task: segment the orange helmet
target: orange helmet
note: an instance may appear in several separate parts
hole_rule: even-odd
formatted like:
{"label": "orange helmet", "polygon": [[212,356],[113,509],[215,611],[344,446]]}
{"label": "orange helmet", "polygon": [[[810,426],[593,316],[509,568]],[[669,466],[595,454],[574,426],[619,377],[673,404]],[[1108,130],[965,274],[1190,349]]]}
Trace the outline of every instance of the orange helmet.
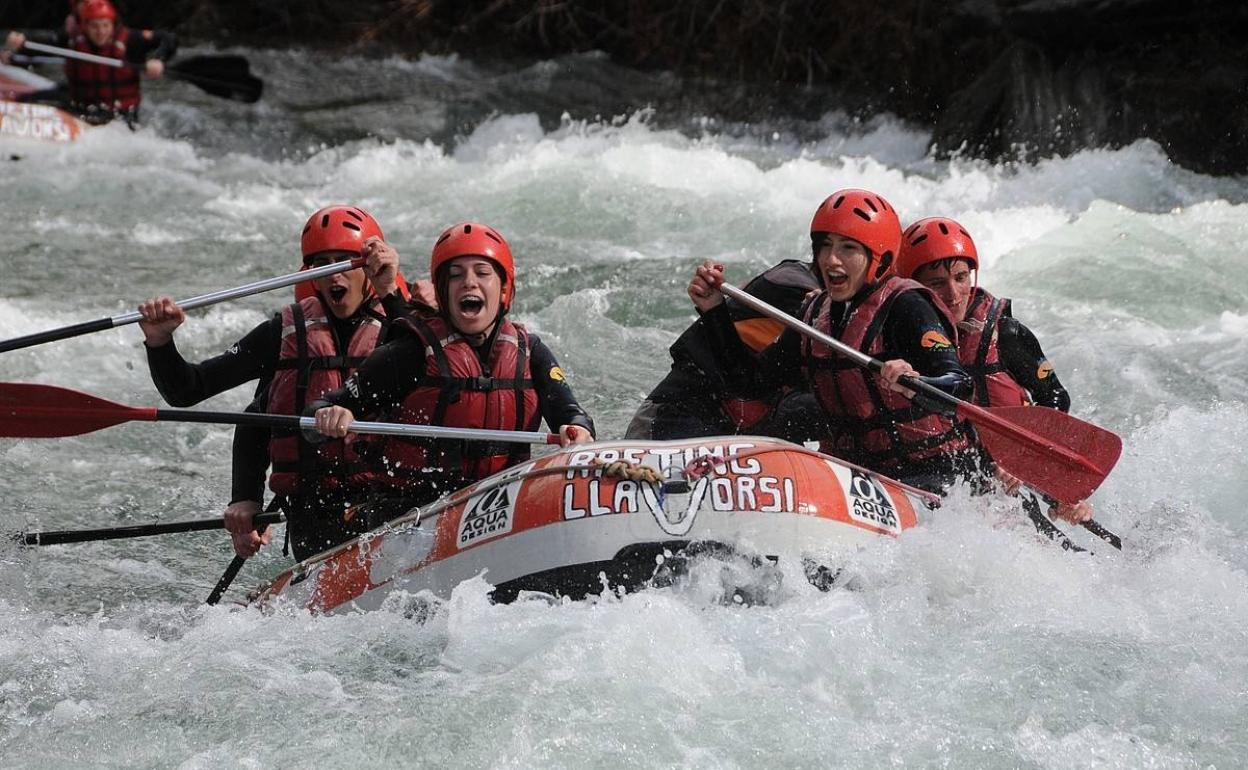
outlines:
{"label": "orange helmet", "polygon": [[78,12],[78,17],[80,21],[85,22],[90,20],[103,18],[111,20],[115,22],[118,15],[115,6],[108,0],[86,0],[82,4]]}
{"label": "orange helmet", "polygon": [[815,255],[826,234],[837,234],[860,242],[870,251],[877,265],[873,277],[868,273],[868,280],[878,280],[886,274],[899,249],[901,240],[900,220],[894,209],[883,197],[869,191],[858,189],[844,189],[834,193],[822,202],[815,212],[810,229]]}
{"label": "orange helmet", "polygon": [[942,217],[930,217],[915,222],[904,232],[896,269],[899,276],[910,279],[923,266],[950,258],[967,260],[973,270],[978,270],[978,254],[971,235],[955,220]]}
{"label": "orange helmet", "polygon": [[[501,297],[501,308],[504,312],[510,309],[515,289],[515,276],[514,261],[509,245],[502,235],[487,225],[471,222],[464,222],[449,227],[437,238],[431,255],[430,276],[439,287],[439,294],[443,284],[439,279],[439,270],[449,262],[459,257],[470,256],[482,257],[494,263],[504,275]],[[439,296],[439,306],[445,306],[445,299]]]}
{"label": "orange helmet", "polygon": [[[317,254],[329,251],[342,251],[360,253],[366,240],[374,236],[384,240],[384,235],[377,221],[367,212],[357,207],[345,205],[331,205],[316,211],[307,221],[302,231],[301,248],[304,269],[308,268],[311,258]],[[316,295],[312,280],[295,285],[296,300],[301,300]],[[406,299],[408,295],[405,281],[400,271],[396,277],[400,292]],[[371,294],[372,290],[370,282],[366,287],[366,292]]]}

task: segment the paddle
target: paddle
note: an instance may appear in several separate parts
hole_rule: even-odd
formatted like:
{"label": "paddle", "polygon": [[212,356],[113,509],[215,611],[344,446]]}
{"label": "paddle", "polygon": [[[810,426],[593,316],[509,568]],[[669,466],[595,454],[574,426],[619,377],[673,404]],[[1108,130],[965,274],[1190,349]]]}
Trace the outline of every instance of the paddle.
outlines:
{"label": "paddle", "polygon": [[[348,261],[343,261],[259,281],[233,288],[197,296],[177,302],[185,311],[251,295],[343,272],[363,266],[367,261],[361,257]],[[136,311],[112,317],[104,318],[0,341],[0,353],[6,352],[113,328],[141,321],[142,315]]]}
{"label": "paddle", "polygon": [[[0,383],[0,438],[45,438],[75,436],[132,421],[154,421],[246,425],[299,430],[315,428],[315,418],[284,415],[204,411],[125,406],[101,398],[62,387],[23,383]],[[409,437],[488,441],[531,444],[560,444],[560,436],[549,433],[465,428],[356,421],[352,424],[351,432]]]}
{"label": "paddle", "polygon": [[[1116,463],[1121,452],[1121,439],[1111,432],[1054,409],[1038,407],[1002,407],[987,409],[965,402],[915,378],[901,377],[901,385],[956,408],[957,416],[974,424],[985,447],[997,463],[1026,484],[1060,501],[1071,504],[1084,500],[1098,487]],[[825,344],[867,369],[877,373],[883,368],[883,363],[825,334],[734,286],[724,284],[719,287],[724,294]]]}
{"label": "paddle", "polygon": [[[206,55],[189,58],[166,67],[165,76],[186,81],[215,96],[245,103],[254,103],[262,96],[263,81],[250,74],[248,61],[243,57],[235,55]],[[119,59],[95,55],[61,47],[26,41],[24,48],[37,52],[119,68],[133,64]]]}
{"label": "paddle", "polygon": [[[26,533],[12,533],[11,539],[28,546],[43,546],[119,539],[136,538],[175,533],[222,529],[224,525],[224,518],[206,519],[143,525],[80,530],[60,530]],[[257,527],[283,522],[285,515],[279,512],[257,514],[255,521]]]}
{"label": "paddle", "polygon": [[[1083,527],[1118,550],[1122,550],[1121,538],[1113,532],[1108,530],[1093,519],[1082,523]],[[1059,506],[1059,502],[1051,497],[1042,493],[1037,493],[1030,490],[1028,495],[1034,504],[1036,512],[1040,513],[1040,499],[1052,507]],[[1028,510],[1029,516],[1032,511]]]}

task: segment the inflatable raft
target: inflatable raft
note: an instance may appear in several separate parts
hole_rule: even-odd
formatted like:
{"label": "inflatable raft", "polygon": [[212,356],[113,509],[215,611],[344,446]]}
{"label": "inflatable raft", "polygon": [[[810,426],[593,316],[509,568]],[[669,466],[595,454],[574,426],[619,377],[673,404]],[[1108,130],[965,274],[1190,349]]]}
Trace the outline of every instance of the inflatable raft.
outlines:
{"label": "inflatable raft", "polygon": [[0,139],[19,139],[58,143],[69,143],[75,141],[86,127],[85,123],[69,113],[54,106],[13,101],[17,96],[55,87],[55,83],[40,76],[17,67],[0,65]]}
{"label": "inflatable raft", "polygon": [[826,577],[829,557],[880,537],[891,538],[914,526],[923,493],[794,444],[768,438],[735,436],[666,442],[616,441],[574,447],[518,465],[295,566],[257,594],[256,602],[289,601],[318,612],[377,608],[391,591],[426,592],[445,598],[460,583],[481,574],[494,588],[494,600],[508,601],[526,589],[579,598],[608,586],[630,588],[648,582],[663,559],[696,545],[772,560],[787,557],[801,559],[812,582],[821,569]]}

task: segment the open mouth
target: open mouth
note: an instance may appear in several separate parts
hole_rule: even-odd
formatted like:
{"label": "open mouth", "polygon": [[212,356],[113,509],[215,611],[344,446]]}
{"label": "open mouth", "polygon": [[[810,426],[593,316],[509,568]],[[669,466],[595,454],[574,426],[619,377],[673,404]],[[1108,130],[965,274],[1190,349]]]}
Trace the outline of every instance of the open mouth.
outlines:
{"label": "open mouth", "polygon": [[462,313],[469,316],[474,316],[480,313],[485,307],[485,302],[483,298],[476,296],[469,295],[461,298],[459,301],[459,308]]}
{"label": "open mouth", "polygon": [[335,303],[341,303],[348,293],[348,288],[344,286],[334,286],[329,289],[330,299]]}
{"label": "open mouth", "polygon": [[838,289],[846,287],[849,282],[848,274],[838,273],[828,273],[824,276],[828,289]]}

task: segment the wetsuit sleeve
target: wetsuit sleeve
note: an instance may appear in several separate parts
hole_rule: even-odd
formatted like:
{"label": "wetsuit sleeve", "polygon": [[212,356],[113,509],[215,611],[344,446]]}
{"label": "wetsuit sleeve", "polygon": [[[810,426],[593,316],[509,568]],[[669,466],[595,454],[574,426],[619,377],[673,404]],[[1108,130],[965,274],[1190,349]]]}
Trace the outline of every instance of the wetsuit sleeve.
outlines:
{"label": "wetsuit sleeve", "polygon": [[411,308],[404,300],[401,294],[397,290],[384,297],[381,301],[382,308],[387,318],[396,319],[401,318],[409,312]]}
{"label": "wetsuit sleeve", "polygon": [[184,359],[173,341],[163,346],[155,348],[145,346],[152,379],[161,396],[171,405],[177,407],[191,406],[250,380],[271,377],[280,350],[281,318],[276,314],[269,320],[259,325],[222,354],[197,364],[191,364]]}
{"label": "wetsuit sleeve", "polygon": [[[232,455],[232,479],[231,504],[242,501],[263,502],[266,474],[269,463],[268,447],[271,435],[270,429],[262,426],[241,425],[235,428]],[[257,390],[256,397],[245,411],[259,413],[266,411],[268,383],[264,382]]]}
{"label": "wetsuit sleeve", "polygon": [[1048,361],[1036,337],[1025,325],[1011,317],[1004,317],[998,325],[998,351],[1000,359],[1006,370],[1019,384],[1029,392],[1035,404],[1068,412],[1070,405],[1070,396],[1059,380],[1052,366]]}
{"label": "wetsuit sleeve", "polygon": [[787,327],[776,341],[755,357],[740,339],[726,303],[721,304],[702,315],[710,346],[724,375],[728,389],[732,394],[746,397],[774,392],[778,387],[799,385],[801,378],[801,339],[798,333]]}
{"label": "wetsuit sleeve", "polygon": [[[883,326],[887,352],[882,355],[882,359],[900,358],[909,363],[925,382],[960,399],[969,399],[973,393],[973,380],[960,363],[956,349],[951,341],[954,337],[954,331],[925,295],[913,290],[897,295]],[[918,393],[913,401],[931,411],[949,414],[954,407]]]}
{"label": "wetsuit sleeve", "polygon": [[126,46],[126,59],[132,63],[141,63],[153,59],[157,59],[167,62],[173,57],[177,50],[177,39],[173,33],[161,30],[132,30]]}
{"label": "wetsuit sleeve", "polygon": [[327,406],[341,406],[350,410],[358,420],[384,413],[398,406],[402,400],[424,377],[425,357],[422,342],[418,336],[398,326],[394,339],[376,348],[347,380],[342,387],[324,394],[304,410],[304,416],[312,416],[318,410]]}
{"label": "wetsuit sleeve", "polygon": [[542,415],[551,430],[557,432],[562,425],[577,425],[589,431],[591,435],[596,435],[593,421],[577,400],[552,352],[534,335],[530,335],[530,368],[535,390],[538,395]]}

